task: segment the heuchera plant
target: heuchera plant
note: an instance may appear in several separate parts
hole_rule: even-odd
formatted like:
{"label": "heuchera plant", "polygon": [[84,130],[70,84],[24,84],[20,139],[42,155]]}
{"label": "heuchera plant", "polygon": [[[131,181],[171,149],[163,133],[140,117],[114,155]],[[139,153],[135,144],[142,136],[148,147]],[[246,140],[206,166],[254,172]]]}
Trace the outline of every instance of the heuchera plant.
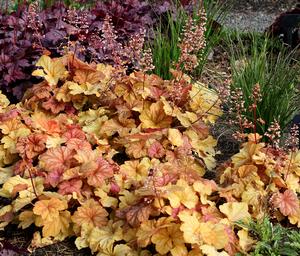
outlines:
{"label": "heuchera plant", "polygon": [[145,37],[146,33],[141,30],[145,30],[154,24],[159,15],[168,9],[170,4],[165,3],[163,8],[156,4],[151,4],[135,0],[129,0],[127,1],[110,1],[100,2],[90,10],[81,10],[69,9],[61,3],[57,3],[50,7],[41,11],[37,4],[32,4],[28,6],[22,5],[17,12],[9,14],[2,13],[0,17],[0,89],[12,99],[16,98],[20,100],[26,88],[32,86],[32,81],[30,81],[30,75],[33,70],[33,65],[42,54],[44,52],[50,52],[52,56],[56,57],[64,55],[67,50],[73,50],[80,59],[90,62],[93,60],[114,64],[115,59],[111,52],[105,50],[106,45],[102,44],[103,33],[102,29],[103,23],[108,14],[111,18],[110,20],[115,30],[115,39],[119,44],[124,45],[134,36],[142,32]]}
{"label": "heuchera plant", "polygon": [[21,97],[21,90],[31,85],[30,79],[31,75],[32,67],[42,53],[41,48],[35,46],[35,41],[32,28],[28,27],[28,24],[26,20],[26,13],[21,12],[18,14],[16,13],[9,15],[0,14],[0,86],[1,89],[7,92],[12,93],[18,97]]}
{"label": "heuchera plant", "polygon": [[63,57],[52,59],[46,55],[40,57],[33,75],[45,79],[28,90],[22,102],[11,105],[4,95],[0,93],[0,129],[1,133],[0,156],[1,185],[0,196],[9,198],[13,201],[0,210],[1,228],[13,221],[19,223],[20,229],[34,225],[38,228],[33,237],[31,249],[50,244],[70,236],[77,236],[75,243],[78,249],[88,247],[98,255],[233,255],[237,252],[249,253],[256,242],[247,230],[235,225],[236,220],[247,222],[251,218],[258,219],[272,207],[279,221],[286,219],[292,224],[300,226],[299,200],[296,193],[299,192],[300,152],[294,150],[289,154],[259,142],[259,135],[250,134],[241,151],[229,162],[220,178],[220,186],[215,181],[202,178],[206,171],[215,168],[216,141],[209,133],[209,124],[214,122],[221,113],[219,96],[204,85],[192,82],[189,77],[178,71],[173,71],[173,79],[165,81],[155,75],[135,72],[129,75],[115,76],[115,68],[109,65],[83,63],[71,53]]}

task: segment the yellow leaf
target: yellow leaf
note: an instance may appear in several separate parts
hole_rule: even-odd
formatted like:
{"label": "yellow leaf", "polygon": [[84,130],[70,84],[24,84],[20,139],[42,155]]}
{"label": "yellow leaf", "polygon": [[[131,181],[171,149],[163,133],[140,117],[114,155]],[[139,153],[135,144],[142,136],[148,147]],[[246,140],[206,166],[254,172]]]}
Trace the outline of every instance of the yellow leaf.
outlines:
{"label": "yellow leaf", "polygon": [[69,232],[69,228],[71,220],[71,216],[69,211],[61,211],[57,217],[53,219],[46,219],[46,221],[42,224],[44,225],[42,231],[43,237],[57,237],[59,234],[62,235],[66,237],[72,233]]}
{"label": "yellow leaf", "polygon": [[[44,185],[44,179],[40,177],[35,177],[37,178],[33,178],[32,181],[30,179],[26,180],[30,183],[26,189],[19,191],[19,195],[15,200],[14,199],[12,204],[14,209],[14,212],[17,212],[25,206],[31,203],[33,201],[32,200],[36,199],[36,194],[37,194],[38,197],[43,192],[44,188],[43,183]],[[33,182],[35,189],[36,190],[33,189],[32,184]]]}
{"label": "yellow leaf", "polygon": [[200,181],[196,181],[193,185],[194,190],[199,193],[200,197],[200,200],[202,204],[214,204],[214,202],[209,201],[207,198],[208,196],[212,194],[212,192],[217,190],[217,186],[215,182],[211,180],[202,180]]}
{"label": "yellow leaf", "polygon": [[212,170],[216,165],[214,157],[216,154],[215,148],[217,144],[217,142],[212,136],[208,136],[204,139],[200,137],[198,133],[197,133],[191,129],[188,130],[183,133],[188,136],[190,140],[192,146],[195,150],[200,158],[202,159],[209,170]]}
{"label": "yellow leaf", "polygon": [[256,241],[252,239],[249,235],[247,230],[242,230],[244,229],[240,230],[239,230],[237,234],[238,234],[239,240],[239,244],[244,252],[248,252],[253,246],[256,242]]}
{"label": "yellow leaf", "polygon": [[1,140],[1,141],[3,144],[4,149],[8,149],[9,152],[13,154],[17,153],[16,146],[16,145],[18,138],[24,137],[28,136],[31,132],[28,128],[21,127],[21,128],[8,132],[10,133],[6,136],[3,136]]}
{"label": "yellow leaf", "polygon": [[98,188],[94,191],[95,196],[98,196],[100,199],[100,201],[104,208],[105,207],[109,207],[115,209],[118,205],[118,199],[114,197],[108,196],[109,190],[107,191],[103,190],[106,188],[103,188],[106,185],[103,185],[102,188]]}
{"label": "yellow leaf", "polygon": [[168,188],[165,197],[170,200],[170,204],[173,208],[177,208],[182,204],[188,208],[189,209],[190,209],[194,208],[199,201],[198,197],[197,196],[191,186],[189,186],[187,182],[181,179],[177,181],[176,185],[172,185]]}
{"label": "yellow leaf", "polygon": [[296,173],[299,178],[300,176],[300,150],[296,151],[298,152],[292,152],[289,157],[290,160],[288,161],[291,161],[290,165],[290,169],[291,171]]}
{"label": "yellow leaf", "polygon": [[172,122],[172,117],[165,114],[163,107],[163,103],[160,101],[157,102],[152,104],[148,102],[146,102],[142,111],[139,117],[142,123],[142,127],[145,128],[165,128],[169,127]]}
{"label": "yellow leaf", "polygon": [[159,229],[152,237],[151,240],[155,245],[155,250],[161,254],[166,254],[171,251],[173,250],[172,256],[173,255],[183,255],[181,254],[175,254],[178,253],[182,253],[182,250],[184,250],[185,244],[184,246],[183,235],[180,229],[179,230],[180,225],[178,224],[173,223],[169,226],[164,228]]}
{"label": "yellow leaf", "polygon": [[[299,176],[296,175],[292,173],[291,173],[289,174],[288,174],[286,179],[285,181],[288,189],[289,189],[295,192],[300,192],[299,179],[300,179]],[[0,175],[1,177],[1,172]]]}
{"label": "yellow leaf", "polygon": [[112,246],[110,247],[105,250],[98,252],[97,256],[134,256],[138,254],[134,254],[132,249],[127,245],[123,244],[118,244],[114,246]]}
{"label": "yellow leaf", "polygon": [[114,69],[111,65],[102,64],[101,62],[101,64],[97,64],[97,71],[99,71],[106,77],[101,80],[103,81],[101,81],[104,86],[108,86],[109,81],[111,81],[111,77],[113,73]]}
{"label": "yellow leaf", "polygon": [[58,81],[61,79],[65,78],[67,74],[67,72],[63,63],[62,59],[54,59],[52,60],[49,56],[43,55],[38,61],[36,64],[37,67],[41,67],[44,69],[39,69],[35,70],[32,74],[33,76],[37,76],[44,77],[47,82],[51,85],[57,85]]}
{"label": "yellow leaf", "polygon": [[0,91],[0,112],[1,114],[2,110],[4,110],[10,103],[6,96],[3,94],[2,93],[1,89]]}
{"label": "yellow leaf", "polygon": [[89,239],[89,247],[91,248],[92,252],[95,252],[101,249],[102,250],[110,250],[110,249],[116,241],[119,241],[123,239],[122,228],[121,229],[122,222],[119,222],[121,221],[114,223],[111,219],[106,226],[99,228],[93,228],[93,229],[90,234]]}
{"label": "yellow leaf", "polygon": [[18,227],[22,227],[20,228],[25,229],[35,222],[35,217],[32,211],[26,210],[22,212],[19,215],[19,219],[20,223],[19,223]]}
{"label": "yellow leaf", "polygon": [[[75,241],[76,248],[80,250],[89,246],[89,244],[88,242],[90,234],[93,228],[92,228],[87,224],[82,224],[80,228],[80,234],[78,231],[77,236],[77,237]],[[76,226],[74,226],[74,231],[76,232],[75,230]]]}
{"label": "yellow leaf", "polygon": [[168,138],[170,142],[171,142],[173,146],[177,146],[178,147],[182,146],[184,142],[182,136],[182,135],[178,129],[170,129],[172,128],[168,129]]}
{"label": "yellow leaf", "polygon": [[300,210],[298,210],[297,214],[288,216],[288,218],[291,224],[296,225],[297,225],[298,228],[300,228]]}
{"label": "yellow leaf", "polygon": [[4,168],[0,167],[0,184],[4,184],[13,174],[13,169],[11,165],[10,167],[8,167]]}
{"label": "yellow leaf", "polygon": [[170,251],[172,256],[186,256],[188,252],[188,251],[186,247],[183,243],[177,245],[172,249]]}
{"label": "yellow leaf", "polygon": [[125,181],[125,185],[126,187],[130,187],[131,185],[135,185],[146,180],[148,176],[148,173],[151,167],[151,163],[149,158],[143,157],[140,161],[138,160],[125,161],[125,163],[120,166],[120,173],[125,177],[126,177]]}
{"label": "yellow leaf", "polygon": [[[13,197],[15,196],[17,192],[19,192],[23,190],[27,193],[33,192],[32,187],[31,180],[22,178],[18,175],[17,175],[7,179],[0,190],[0,196],[7,197]],[[21,188],[16,190],[17,186],[19,188]]]}
{"label": "yellow leaf", "polygon": [[117,256],[133,256],[133,253],[131,248],[127,245],[123,244],[119,244],[119,245],[114,246],[114,250],[113,252],[114,254],[112,255]]}
{"label": "yellow leaf", "polygon": [[229,256],[229,254],[224,251],[220,252],[217,251],[215,247],[208,245],[204,245],[200,246],[201,249],[204,254],[208,256]]}
{"label": "yellow leaf", "polygon": [[243,202],[230,202],[224,204],[219,207],[220,211],[226,215],[228,219],[232,222],[240,221],[241,220],[246,221],[250,219],[251,217],[251,216],[248,211],[248,204]]}
{"label": "yellow leaf", "polygon": [[192,89],[190,92],[190,106],[192,110],[196,113],[203,115],[203,120],[214,124],[218,117],[222,115],[222,112],[220,106],[221,101],[220,100],[217,93],[214,91],[208,88],[203,84],[199,83],[195,83],[194,85],[193,83]]}
{"label": "yellow leaf", "polygon": [[31,241],[30,247],[28,249],[31,253],[34,249],[44,247],[51,244],[55,243],[55,241],[54,239],[50,237],[42,238],[42,237],[39,231],[36,231],[33,235],[33,239]]}
{"label": "yellow leaf", "polygon": [[152,236],[155,232],[156,231],[155,224],[154,220],[148,220],[146,221],[141,223],[141,225],[137,232],[136,237],[137,235],[137,242],[140,247],[145,247],[150,244],[151,238]]}
{"label": "yellow leaf", "polygon": [[91,84],[87,82],[83,84],[79,84],[74,82],[69,81],[67,85],[71,95],[76,95],[80,94],[89,95],[95,95],[98,97],[100,96],[100,92],[99,94],[100,88],[100,84],[97,85]]}
{"label": "yellow leaf", "polygon": [[182,232],[183,230],[184,241],[187,243],[195,244],[199,244],[201,243],[200,232],[200,224],[199,219],[195,214],[191,215],[189,213],[185,212],[186,213],[182,212],[180,213],[179,214],[179,218],[184,222],[182,223],[180,228]]}
{"label": "yellow leaf", "polygon": [[253,142],[247,142],[245,143],[244,143],[242,148],[239,153],[235,154],[232,158],[232,163],[233,163],[235,168],[243,165],[252,163],[253,157],[254,155],[259,153],[260,151],[264,146],[264,144],[263,143],[259,143],[257,144]]}
{"label": "yellow leaf", "polygon": [[228,244],[229,240],[228,235],[223,224],[217,223],[216,224],[212,222],[209,221],[204,223],[205,222],[200,223],[200,227],[199,227],[202,240],[205,242],[203,243],[213,246],[217,249],[221,249],[225,247]]}
{"label": "yellow leaf", "polygon": [[51,148],[55,148],[61,146],[61,144],[65,143],[66,141],[66,139],[61,137],[49,136],[47,136],[46,144],[46,148],[48,149]]}

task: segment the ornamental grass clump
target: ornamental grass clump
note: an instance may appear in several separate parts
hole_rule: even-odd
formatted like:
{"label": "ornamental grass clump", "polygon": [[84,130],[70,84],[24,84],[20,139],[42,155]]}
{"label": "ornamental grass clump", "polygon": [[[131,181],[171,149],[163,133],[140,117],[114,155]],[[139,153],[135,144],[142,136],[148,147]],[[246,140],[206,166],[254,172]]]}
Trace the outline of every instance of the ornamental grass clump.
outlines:
{"label": "ornamental grass clump", "polygon": [[[232,80],[231,89],[240,91],[244,106],[242,113],[245,118],[252,123],[256,123],[256,132],[262,135],[267,132],[272,123],[277,122],[283,131],[286,131],[295,114],[300,111],[299,90],[297,86],[299,82],[299,62],[294,57],[294,51],[290,52],[281,45],[276,44],[270,39],[266,37],[264,38],[256,34],[249,34],[250,40],[246,41],[236,34],[237,42],[229,38],[230,57],[232,74]],[[254,103],[253,98],[253,89],[257,83],[260,87],[261,100],[256,105],[256,112],[249,110]]]}

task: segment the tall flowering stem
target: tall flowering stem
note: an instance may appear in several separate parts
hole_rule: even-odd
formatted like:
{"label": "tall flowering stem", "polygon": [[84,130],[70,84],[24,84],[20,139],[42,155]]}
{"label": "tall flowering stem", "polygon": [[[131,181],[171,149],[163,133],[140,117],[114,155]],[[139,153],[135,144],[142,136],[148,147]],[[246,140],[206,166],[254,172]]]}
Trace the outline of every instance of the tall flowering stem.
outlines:
{"label": "tall flowering stem", "polygon": [[253,103],[251,107],[253,112],[253,131],[255,138],[255,142],[257,145],[257,138],[256,134],[257,130],[257,104],[262,100],[261,89],[260,91],[260,86],[257,82],[257,84],[255,84],[252,91],[252,95]]}
{"label": "tall flowering stem", "polygon": [[183,29],[183,34],[179,44],[180,52],[180,56],[177,65],[178,70],[182,65],[185,71],[191,72],[199,65],[198,60],[198,55],[206,46],[205,31],[206,33],[206,21],[207,21],[205,8],[203,6],[199,8],[197,15],[199,18],[199,20],[194,19],[193,17],[189,17]]}

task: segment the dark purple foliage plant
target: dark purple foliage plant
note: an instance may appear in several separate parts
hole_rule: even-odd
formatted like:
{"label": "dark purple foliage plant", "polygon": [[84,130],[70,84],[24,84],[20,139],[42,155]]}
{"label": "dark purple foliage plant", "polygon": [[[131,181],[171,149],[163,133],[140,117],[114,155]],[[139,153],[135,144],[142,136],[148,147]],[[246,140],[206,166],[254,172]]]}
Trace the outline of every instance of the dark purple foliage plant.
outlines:
{"label": "dark purple foliage plant", "polygon": [[[17,100],[21,99],[26,88],[30,87],[35,81],[30,77],[35,63],[40,56],[46,52],[53,57],[61,56],[67,51],[72,51],[81,59],[88,62],[94,61],[115,64],[116,60],[128,62],[127,55],[129,46],[138,35],[149,36],[147,33],[148,29],[155,24],[161,14],[167,11],[170,6],[169,1],[150,3],[146,1],[132,0],[114,0],[110,1],[99,1],[89,10],[68,8],[63,3],[58,2],[50,7],[43,10],[35,4],[19,6],[18,11],[8,14],[4,13],[0,13],[0,89],[11,99]],[[108,17],[115,34],[114,38],[116,45],[121,45],[119,52],[124,49],[124,56],[117,56],[107,49],[105,34],[102,30],[106,18]]]}

